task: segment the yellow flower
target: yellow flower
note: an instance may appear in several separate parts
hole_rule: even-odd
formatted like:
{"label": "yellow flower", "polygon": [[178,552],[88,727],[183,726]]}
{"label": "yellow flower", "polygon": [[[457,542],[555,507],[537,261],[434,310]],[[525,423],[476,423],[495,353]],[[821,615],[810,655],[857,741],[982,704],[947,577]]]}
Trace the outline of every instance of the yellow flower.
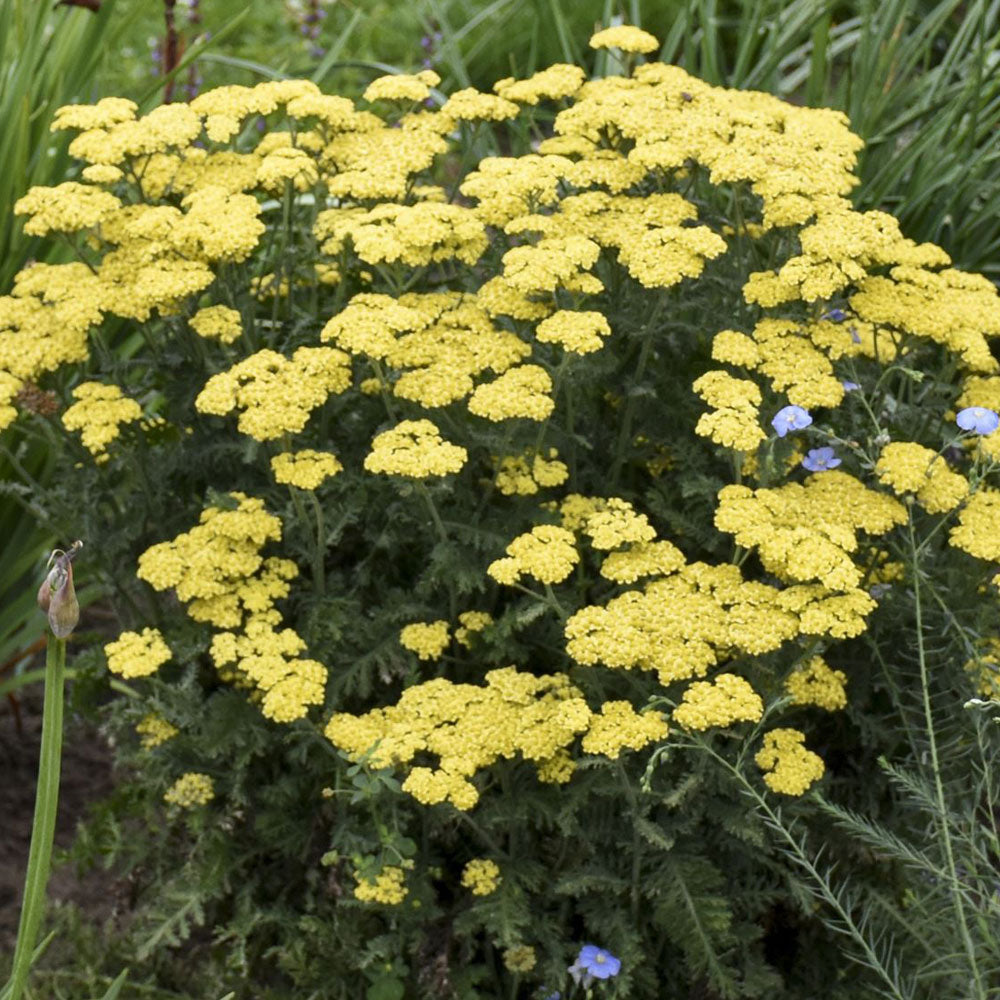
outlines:
{"label": "yellow flower", "polygon": [[403,647],[417,654],[420,660],[433,660],[438,658],[447,647],[449,640],[449,631],[448,624],[444,619],[430,623],[415,623],[405,626],[400,632],[400,642]]}
{"label": "yellow flower", "polygon": [[760,697],[745,679],[729,673],[718,674],[713,682],[694,682],[685,691],[681,703],[673,712],[673,720],[685,728],[703,730],[716,726],[726,726],[739,721],[758,721],[763,715],[763,703]]}
{"label": "yellow flower", "polygon": [[499,867],[494,861],[487,859],[473,859],[467,863],[463,870],[461,883],[475,895],[482,896],[492,893],[498,886],[501,880]]}
{"label": "yellow flower", "polygon": [[391,474],[414,478],[425,478],[431,476],[443,476],[457,472],[466,464],[467,451],[442,439],[435,425],[427,420],[412,421],[402,421],[393,428],[377,435],[372,443],[372,450],[364,460],[364,468],[372,473]]}
{"label": "yellow flower", "polygon": [[794,703],[805,705],[811,704],[832,711],[846,707],[847,702],[845,690],[846,676],[842,671],[831,669],[821,657],[816,655],[786,678],[785,686]]}
{"label": "yellow flower", "polygon": [[293,453],[285,452],[273,457],[270,463],[276,482],[295,486],[304,490],[315,490],[325,481],[339,473],[343,467],[338,459],[332,453],[306,449]]}
{"label": "yellow flower", "polygon": [[173,738],[180,731],[157,713],[148,713],[135,727],[137,733],[141,738],[141,744],[144,749],[152,749]]}
{"label": "yellow flower", "polygon": [[792,796],[801,795],[824,774],[825,768],[822,759],[804,746],[805,737],[800,731],[789,728],[778,728],[766,733],[762,748],[755,756],[756,763],[765,772],[764,781],[772,791]]}
{"label": "yellow flower", "polygon": [[208,804],[215,796],[213,780],[205,774],[194,772],[187,772],[175,781],[164,795],[164,802],[186,809]]}
{"label": "yellow flower", "polygon": [[634,26],[628,25],[621,25],[603,29],[592,36],[589,42],[591,48],[617,48],[625,52],[640,53],[649,53],[659,48],[659,43],[655,36]]}
{"label": "yellow flower", "polygon": [[127,679],[148,676],[156,672],[161,665],[169,660],[173,654],[158,630],[146,627],[141,633],[131,632],[123,632],[117,640],[105,645],[104,649],[110,671]]}
{"label": "yellow flower", "polygon": [[354,892],[355,898],[365,902],[374,902],[386,905],[397,905],[403,902],[408,892],[405,882],[405,873],[402,868],[394,866],[386,866],[374,877],[355,875],[357,882]]}

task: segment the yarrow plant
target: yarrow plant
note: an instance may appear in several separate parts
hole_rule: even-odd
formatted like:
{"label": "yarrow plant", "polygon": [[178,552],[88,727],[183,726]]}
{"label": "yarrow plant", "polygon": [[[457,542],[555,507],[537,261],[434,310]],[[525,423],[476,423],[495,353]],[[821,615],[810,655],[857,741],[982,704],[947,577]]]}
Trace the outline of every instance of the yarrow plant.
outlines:
{"label": "yarrow plant", "polygon": [[[570,972],[644,997],[702,984],[708,996],[808,995],[828,980],[810,959],[774,963],[774,939],[795,934],[837,957],[840,938],[809,913],[790,923],[797,897],[758,853],[788,811],[900,750],[916,718],[930,740],[939,806],[950,764],[937,753],[929,695],[958,707],[973,690],[965,663],[996,630],[1000,373],[989,339],[1000,334],[1000,299],[989,280],[954,269],[942,248],[906,239],[892,215],[851,208],[859,140],[840,113],[709,86],[676,67],[645,60],[657,39],[622,25],[597,33],[591,44],[618,50],[627,75],[591,80],[571,64],[438,99],[434,71],[376,78],[357,102],[298,79],[220,88],[143,115],[121,97],[60,109],[53,128],[71,131],[79,178],[28,193],[16,206],[29,232],[68,240],[79,260],[26,267],[0,305],[0,420],[63,442],[67,509],[84,512],[125,631],[104,647],[103,662],[143,694],[113,710],[143,785],[199,846],[192,856],[208,871],[224,849],[204,817],[213,816],[252,876],[211,881],[198,911],[234,921],[229,940],[253,973],[279,955],[280,973],[303,991],[335,980],[346,998],[361,973],[385,995],[471,996],[562,983],[581,926],[615,951],[585,945]],[[892,978],[848,919],[861,958],[843,986],[854,995]],[[980,895],[949,854],[939,875],[961,913]],[[18,394],[37,383],[56,393],[63,409],[52,417],[21,411]],[[276,899],[275,928],[234,917]],[[964,960],[978,969],[984,944],[966,927]],[[928,615],[942,615],[947,643],[926,645]],[[957,973],[952,964],[926,972],[939,988]],[[923,938],[912,961],[934,953]]]}

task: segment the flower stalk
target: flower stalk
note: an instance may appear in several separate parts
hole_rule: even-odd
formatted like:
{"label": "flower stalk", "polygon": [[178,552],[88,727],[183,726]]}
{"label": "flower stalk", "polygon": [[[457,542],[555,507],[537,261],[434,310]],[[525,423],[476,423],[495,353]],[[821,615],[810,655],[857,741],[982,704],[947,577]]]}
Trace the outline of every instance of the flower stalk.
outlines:
{"label": "flower stalk", "polygon": [[79,609],[73,586],[72,560],[83,544],[76,541],[69,551],[55,550],[50,558],[50,570],[39,592],[39,605],[47,612],[50,628],[47,644],[41,746],[32,833],[17,940],[10,979],[3,993],[4,1000],[20,1000],[25,990],[44,909],[50,868],[58,803],[63,729],[66,640],[78,621]]}

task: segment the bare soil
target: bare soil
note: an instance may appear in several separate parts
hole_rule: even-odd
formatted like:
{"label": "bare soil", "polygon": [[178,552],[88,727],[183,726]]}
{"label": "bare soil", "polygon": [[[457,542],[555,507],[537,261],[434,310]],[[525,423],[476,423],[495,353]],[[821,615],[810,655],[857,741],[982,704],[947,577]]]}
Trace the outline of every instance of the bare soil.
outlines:
{"label": "bare soil", "polygon": [[[41,727],[42,691],[37,685],[20,692],[18,713],[6,697],[0,697],[0,966],[7,965],[3,958],[10,955],[14,947],[32,828]],[[59,807],[55,837],[56,850],[70,846],[78,822],[84,818],[89,806],[111,792],[111,752],[98,732],[67,712],[62,761]],[[49,899],[76,903],[98,921],[110,914],[111,906],[105,875],[95,873],[80,879],[69,865],[54,867],[49,884]]]}

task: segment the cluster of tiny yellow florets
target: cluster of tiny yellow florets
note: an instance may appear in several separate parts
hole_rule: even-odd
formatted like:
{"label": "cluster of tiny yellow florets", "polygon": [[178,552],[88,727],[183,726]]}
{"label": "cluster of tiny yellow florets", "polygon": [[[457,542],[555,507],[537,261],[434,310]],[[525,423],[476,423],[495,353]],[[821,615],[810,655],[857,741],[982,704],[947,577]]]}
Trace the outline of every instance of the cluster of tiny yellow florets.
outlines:
{"label": "cluster of tiny yellow florets", "polygon": [[136,401],[124,396],[118,386],[86,381],[73,390],[73,396],[77,401],[62,414],[63,425],[69,430],[81,432],[83,444],[95,457],[99,463],[108,460],[107,446],[119,436],[121,425],[141,420],[143,410]]}
{"label": "cluster of tiny yellow florets", "polygon": [[842,671],[832,669],[820,656],[816,656],[791,673],[784,684],[794,704],[813,705],[832,711],[846,707],[847,701],[845,688],[847,677]]}
{"label": "cluster of tiny yellow florets", "polygon": [[364,460],[364,468],[371,472],[396,475],[420,479],[432,476],[443,476],[457,472],[464,466],[467,458],[466,448],[449,443],[442,438],[436,426],[429,420],[402,421],[393,428],[377,435],[373,441],[371,451]]}
{"label": "cluster of tiny yellow florets", "polygon": [[[755,454],[768,435],[764,401],[778,394],[800,408],[835,408],[845,400],[844,363],[903,359],[919,339],[951,352],[964,380],[959,404],[1000,409],[1000,375],[988,339],[1000,333],[997,291],[988,279],[956,270],[942,249],[908,240],[890,215],[851,208],[859,140],[837,111],[793,106],[766,94],[713,88],[676,67],[642,59],[659,48],[657,38],[631,25],[600,30],[589,43],[627,73],[588,81],[580,68],[559,63],[523,80],[501,79],[490,93],[461,89],[432,111],[423,106],[441,80],[434,71],[378,77],[358,105],[302,79],[223,87],[140,116],[134,102],[116,98],[59,109],[52,128],[76,131],[69,152],[84,163],[79,180],[31,190],[14,205],[28,235],[68,234],[90,250],[90,263],[34,264],[0,300],[0,431],[17,419],[19,394],[31,381],[91,357],[89,331],[109,315],[133,321],[158,344],[165,326],[215,364],[193,402],[199,415],[236,418],[249,448],[328,424],[338,396],[358,388],[365,409],[383,403],[391,426],[374,436],[364,471],[421,480],[491,465],[453,438],[454,405],[510,435],[491,461],[499,494],[524,497],[566,482],[571,467],[541,446],[570,374],[601,366],[614,337],[600,301],[608,276],[666,290],[721,266],[731,245],[795,227],[792,255],[746,277],[742,295],[756,313],[744,328],[714,333],[711,369],[692,383],[705,406],[694,433],[738,453],[749,476],[764,464]],[[940,454],[913,442],[886,443],[874,466],[879,491],[840,469],[770,488],[730,485],[719,492],[715,526],[754,553],[773,583],[746,580],[737,566],[690,562],[626,499],[570,495],[546,508],[555,520],[514,537],[486,572],[502,586],[563,583],[586,558],[598,559],[608,596],[578,609],[565,622],[566,652],[576,664],[653,672],[664,686],[703,677],[740,655],[768,654],[801,637],[843,638],[860,634],[875,603],[863,586],[896,573],[894,565],[868,566],[860,533],[880,537],[907,521],[907,510],[888,489],[936,515],[957,510],[949,543],[980,559],[1000,562],[1000,491],[972,487]],[[437,679],[405,689],[397,704],[362,715],[335,714],[325,732],[336,746],[386,765],[438,757],[438,766],[410,766],[403,788],[421,801],[471,808],[480,794],[471,778],[498,759],[522,755],[543,781],[566,782],[574,768],[570,746],[612,757],[666,736],[665,719],[614,700],[593,711],[563,673],[540,677],[510,668],[487,673],[485,687]],[[159,591],[173,589],[193,619],[215,626],[210,655],[223,678],[250,689],[270,719],[289,722],[322,702],[327,674],[276,609],[298,571],[295,562],[262,554],[282,525],[257,499],[234,493],[234,507],[209,506],[195,528],[142,553],[138,575]],[[528,154],[486,156],[444,188],[434,162],[451,154],[463,122],[509,122],[548,101],[546,137]],[[143,416],[127,387],[85,382],[61,418],[100,462],[124,425]],[[748,681],[731,672],[688,685],[672,719],[688,730],[758,720],[764,707]],[[771,789],[798,795],[823,773],[797,730],[769,732],[757,757]],[[713,184],[754,195],[753,219],[724,227],[671,187],[697,169]],[[261,244],[274,201],[311,206],[310,225],[288,225],[286,234],[314,242],[318,260],[269,262]],[[285,444],[270,464],[276,482],[311,491],[342,469],[334,454]],[[845,702],[844,675],[815,656],[785,681],[793,702],[839,709]],[[126,677],[146,676],[171,655],[158,632],[148,628],[107,645],[109,668]],[[399,641],[424,661],[442,656],[452,629],[444,620],[405,626]],[[389,867],[357,884],[358,899],[397,904],[406,894],[403,869]],[[166,795],[178,805],[206,803],[214,793],[208,776],[188,773]],[[493,618],[475,610],[459,615],[455,647],[468,648]],[[244,294],[211,305],[215,290],[242,270],[251,274]],[[169,723],[148,719],[139,725],[146,746],[167,738]],[[987,456],[1000,456],[1000,432],[976,442]],[[281,117],[283,123],[258,135],[247,123]],[[134,394],[156,401],[162,388],[143,384]],[[418,408],[441,411],[436,424],[413,414]],[[298,296],[309,296],[308,318],[299,323]],[[773,312],[796,303],[795,320]],[[513,436],[527,429],[534,448]]]}
{"label": "cluster of tiny yellow florets", "polygon": [[772,791],[792,796],[802,795],[815,781],[821,778],[825,770],[824,763],[819,756],[805,747],[805,737],[799,730],[788,728],[778,728],[766,733],[762,748],[755,756],[755,761],[764,772],[764,781]]}
{"label": "cluster of tiny yellow florets", "polygon": [[429,623],[415,623],[405,626],[400,632],[400,642],[403,647],[417,654],[420,660],[433,660],[439,658],[448,645],[449,639],[449,627],[446,621],[441,620]]}
{"label": "cluster of tiny yellow florets", "polygon": [[164,795],[164,802],[183,808],[193,808],[198,806],[205,805],[215,797],[214,784],[211,778],[207,775],[195,772],[187,772],[175,781]]}
{"label": "cluster of tiny yellow florets", "polygon": [[569,471],[566,465],[557,459],[558,453],[555,448],[549,449],[547,458],[530,450],[519,456],[506,456],[500,459],[495,481],[498,489],[505,496],[517,495],[522,496],[534,495],[541,489],[552,487],[562,484],[568,477]]}
{"label": "cluster of tiny yellow florets", "polygon": [[[447,802],[462,810],[472,809],[480,795],[470,778],[499,759],[519,755],[535,763],[543,780],[565,780],[561,752],[588,728],[592,715],[580,693],[562,673],[538,677],[510,667],[487,672],[485,686],[455,684],[441,677],[405,689],[397,704],[359,716],[343,713],[334,715],[326,727],[326,736],[334,745],[357,757],[368,753],[374,766],[410,763],[416,755],[426,752],[439,757],[438,767],[412,766],[402,788],[425,805]],[[556,777],[543,771],[555,757],[560,760]]]}
{"label": "cluster of tiny yellow florets", "polygon": [[239,411],[238,427],[240,431],[262,442],[303,430],[312,411],[323,405],[329,396],[344,391],[351,382],[347,356],[343,351],[322,347],[299,347],[290,359],[270,349],[262,350],[224,372],[211,377],[195,401],[196,410],[203,413],[224,416],[235,410]]}
{"label": "cluster of tiny yellow florets", "polygon": [[889,486],[899,495],[910,493],[915,494],[917,502],[930,513],[939,514],[952,510],[964,500],[969,492],[969,484],[965,477],[950,469],[945,459],[939,454],[930,449],[916,443],[906,442],[892,442],[884,447],[875,468],[880,481]]}
{"label": "cluster of tiny yellow florets", "polygon": [[698,681],[691,684],[684,692],[681,704],[674,711],[672,717],[676,723],[687,729],[704,730],[713,727],[724,727],[740,721],[758,721],[763,715],[763,701],[744,678],[728,673],[718,675],[712,682]]}
{"label": "cluster of tiny yellow florets", "polygon": [[545,584],[557,583],[566,579],[579,561],[579,555],[572,532],[555,525],[538,525],[529,532],[515,538],[506,548],[507,556],[491,563],[486,572],[501,584],[511,585],[517,582],[522,575],[527,575]]}
{"label": "cluster of tiny yellow florets", "polygon": [[492,893],[498,886],[501,879],[499,866],[491,859],[473,859],[466,864],[462,874],[461,883],[475,895],[482,896]]}
{"label": "cluster of tiny yellow florets", "polygon": [[357,884],[354,890],[354,897],[362,901],[380,903],[386,905],[397,905],[403,902],[408,892],[405,882],[405,871],[399,866],[386,866],[376,875],[372,877],[357,875]]}
{"label": "cluster of tiny yellow florets", "polygon": [[123,632],[118,639],[104,646],[109,671],[127,679],[149,676],[157,671],[161,665],[170,660],[173,654],[159,630],[147,627],[140,632]]}
{"label": "cluster of tiny yellow florets", "polygon": [[143,749],[151,749],[168,741],[178,734],[179,730],[157,713],[149,713],[136,724],[135,731],[140,737]]}
{"label": "cluster of tiny yellow florets", "polygon": [[316,490],[323,482],[339,473],[343,468],[339,460],[332,453],[306,449],[293,453],[282,453],[272,458],[270,463],[276,482],[291,485],[304,490]]}
{"label": "cluster of tiny yellow florets", "polygon": [[850,557],[859,547],[857,534],[860,529],[871,535],[880,535],[907,521],[905,508],[893,498],[869,489],[848,473],[834,470],[811,476],[805,484],[789,483],[775,489],[754,489],[739,485],[726,486],[720,492],[714,523],[719,529],[733,534],[740,545],[756,549],[766,569],[785,580],[799,582],[818,581],[832,590],[850,591],[858,587],[862,579],[862,571]]}

